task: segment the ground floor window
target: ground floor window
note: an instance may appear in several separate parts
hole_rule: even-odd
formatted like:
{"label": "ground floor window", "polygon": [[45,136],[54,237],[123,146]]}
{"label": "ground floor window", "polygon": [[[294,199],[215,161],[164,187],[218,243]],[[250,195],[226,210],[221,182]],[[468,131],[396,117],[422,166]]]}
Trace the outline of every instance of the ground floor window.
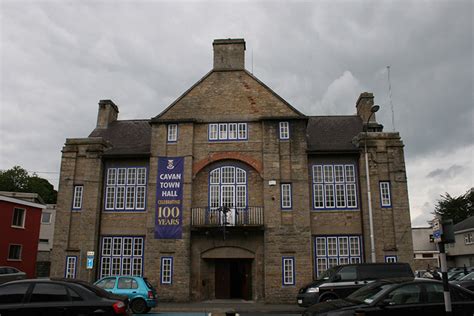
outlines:
{"label": "ground floor window", "polygon": [[286,286],[291,285],[295,285],[295,278],[294,261],[294,257],[283,257],[282,260],[282,273],[283,285]]}
{"label": "ground floor window", "polygon": [[76,270],[77,256],[67,256],[66,258],[65,277],[66,278],[75,278],[76,276]]}
{"label": "ground floor window", "polygon": [[172,284],[173,261],[173,257],[162,257],[161,260],[161,284]]}
{"label": "ground floor window", "polygon": [[396,263],[397,261],[397,256],[385,256],[385,262],[390,263]]}
{"label": "ground floor window", "polygon": [[333,266],[352,263],[362,263],[362,237],[357,235],[337,235],[335,236],[315,236],[314,239],[315,274],[318,276],[325,271]]}
{"label": "ground floor window", "polygon": [[144,244],[144,237],[124,236],[108,236],[106,237],[102,237],[101,243],[100,270],[100,278],[104,277],[118,275],[124,275],[143,276]]}

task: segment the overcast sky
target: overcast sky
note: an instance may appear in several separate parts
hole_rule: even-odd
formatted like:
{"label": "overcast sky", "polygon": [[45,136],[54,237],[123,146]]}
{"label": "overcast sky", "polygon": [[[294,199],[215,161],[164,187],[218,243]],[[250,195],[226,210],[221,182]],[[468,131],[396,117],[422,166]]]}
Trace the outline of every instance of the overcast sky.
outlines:
{"label": "overcast sky", "polygon": [[[1,1],[0,76],[0,169],[8,169],[17,164],[48,179],[57,187],[62,147],[66,138],[87,137],[95,126],[99,99],[112,99],[120,108],[119,119],[151,118],[159,113],[212,68],[212,40],[219,38],[244,38],[246,42],[246,68],[296,108],[308,115],[355,114],[355,102],[362,91],[374,92],[376,104],[382,105],[376,119],[385,126],[385,131],[398,130],[404,140],[412,221],[413,225],[425,225],[442,193],[460,195],[473,186],[474,170],[473,1],[208,1]],[[391,65],[390,72],[395,126],[393,126],[388,88],[387,65]]]}

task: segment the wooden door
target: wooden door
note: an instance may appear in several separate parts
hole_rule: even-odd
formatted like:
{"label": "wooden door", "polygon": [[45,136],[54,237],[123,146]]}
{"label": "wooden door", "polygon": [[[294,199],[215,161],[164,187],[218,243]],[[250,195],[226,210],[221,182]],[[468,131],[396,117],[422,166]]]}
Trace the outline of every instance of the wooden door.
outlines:
{"label": "wooden door", "polygon": [[228,261],[224,260],[215,260],[215,299],[230,299],[230,265]]}

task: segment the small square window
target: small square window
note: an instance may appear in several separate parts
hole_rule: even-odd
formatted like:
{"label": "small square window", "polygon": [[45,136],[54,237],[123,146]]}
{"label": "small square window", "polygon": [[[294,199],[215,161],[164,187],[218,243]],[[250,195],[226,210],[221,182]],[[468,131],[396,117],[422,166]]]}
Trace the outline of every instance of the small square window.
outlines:
{"label": "small square window", "polygon": [[289,122],[280,122],[279,125],[279,138],[283,140],[289,139]]}
{"label": "small square window", "polygon": [[167,141],[170,142],[175,142],[177,141],[178,133],[178,125],[176,124],[169,124],[168,127],[168,132]]}
{"label": "small square window", "polygon": [[44,212],[43,211],[42,216],[41,222],[44,224],[50,224],[51,222],[51,213],[49,212]]}
{"label": "small square window", "polygon": [[14,208],[12,224],[11,227],[24,228],[25,226],[25,217],[26,210],[24,209],[18,208]]}
{"label": "small square window", "polygon": [[8,259],[9,260],[21,260],[22,248],[22,246],[20,245],[15,245],[11,244],[10,246],[9,244]]}

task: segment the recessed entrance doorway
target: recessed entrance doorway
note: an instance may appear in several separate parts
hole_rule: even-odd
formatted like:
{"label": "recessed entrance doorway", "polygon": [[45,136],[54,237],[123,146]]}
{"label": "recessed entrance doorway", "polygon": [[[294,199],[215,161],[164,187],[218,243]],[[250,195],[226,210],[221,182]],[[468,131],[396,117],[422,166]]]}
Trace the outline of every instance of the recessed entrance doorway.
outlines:
{"label": "recessed entrance doorway", "polygon": [[251,267],[252,259],[215,259],[215,299],[238,299],[251,300],[252,296],[251,289]]}

